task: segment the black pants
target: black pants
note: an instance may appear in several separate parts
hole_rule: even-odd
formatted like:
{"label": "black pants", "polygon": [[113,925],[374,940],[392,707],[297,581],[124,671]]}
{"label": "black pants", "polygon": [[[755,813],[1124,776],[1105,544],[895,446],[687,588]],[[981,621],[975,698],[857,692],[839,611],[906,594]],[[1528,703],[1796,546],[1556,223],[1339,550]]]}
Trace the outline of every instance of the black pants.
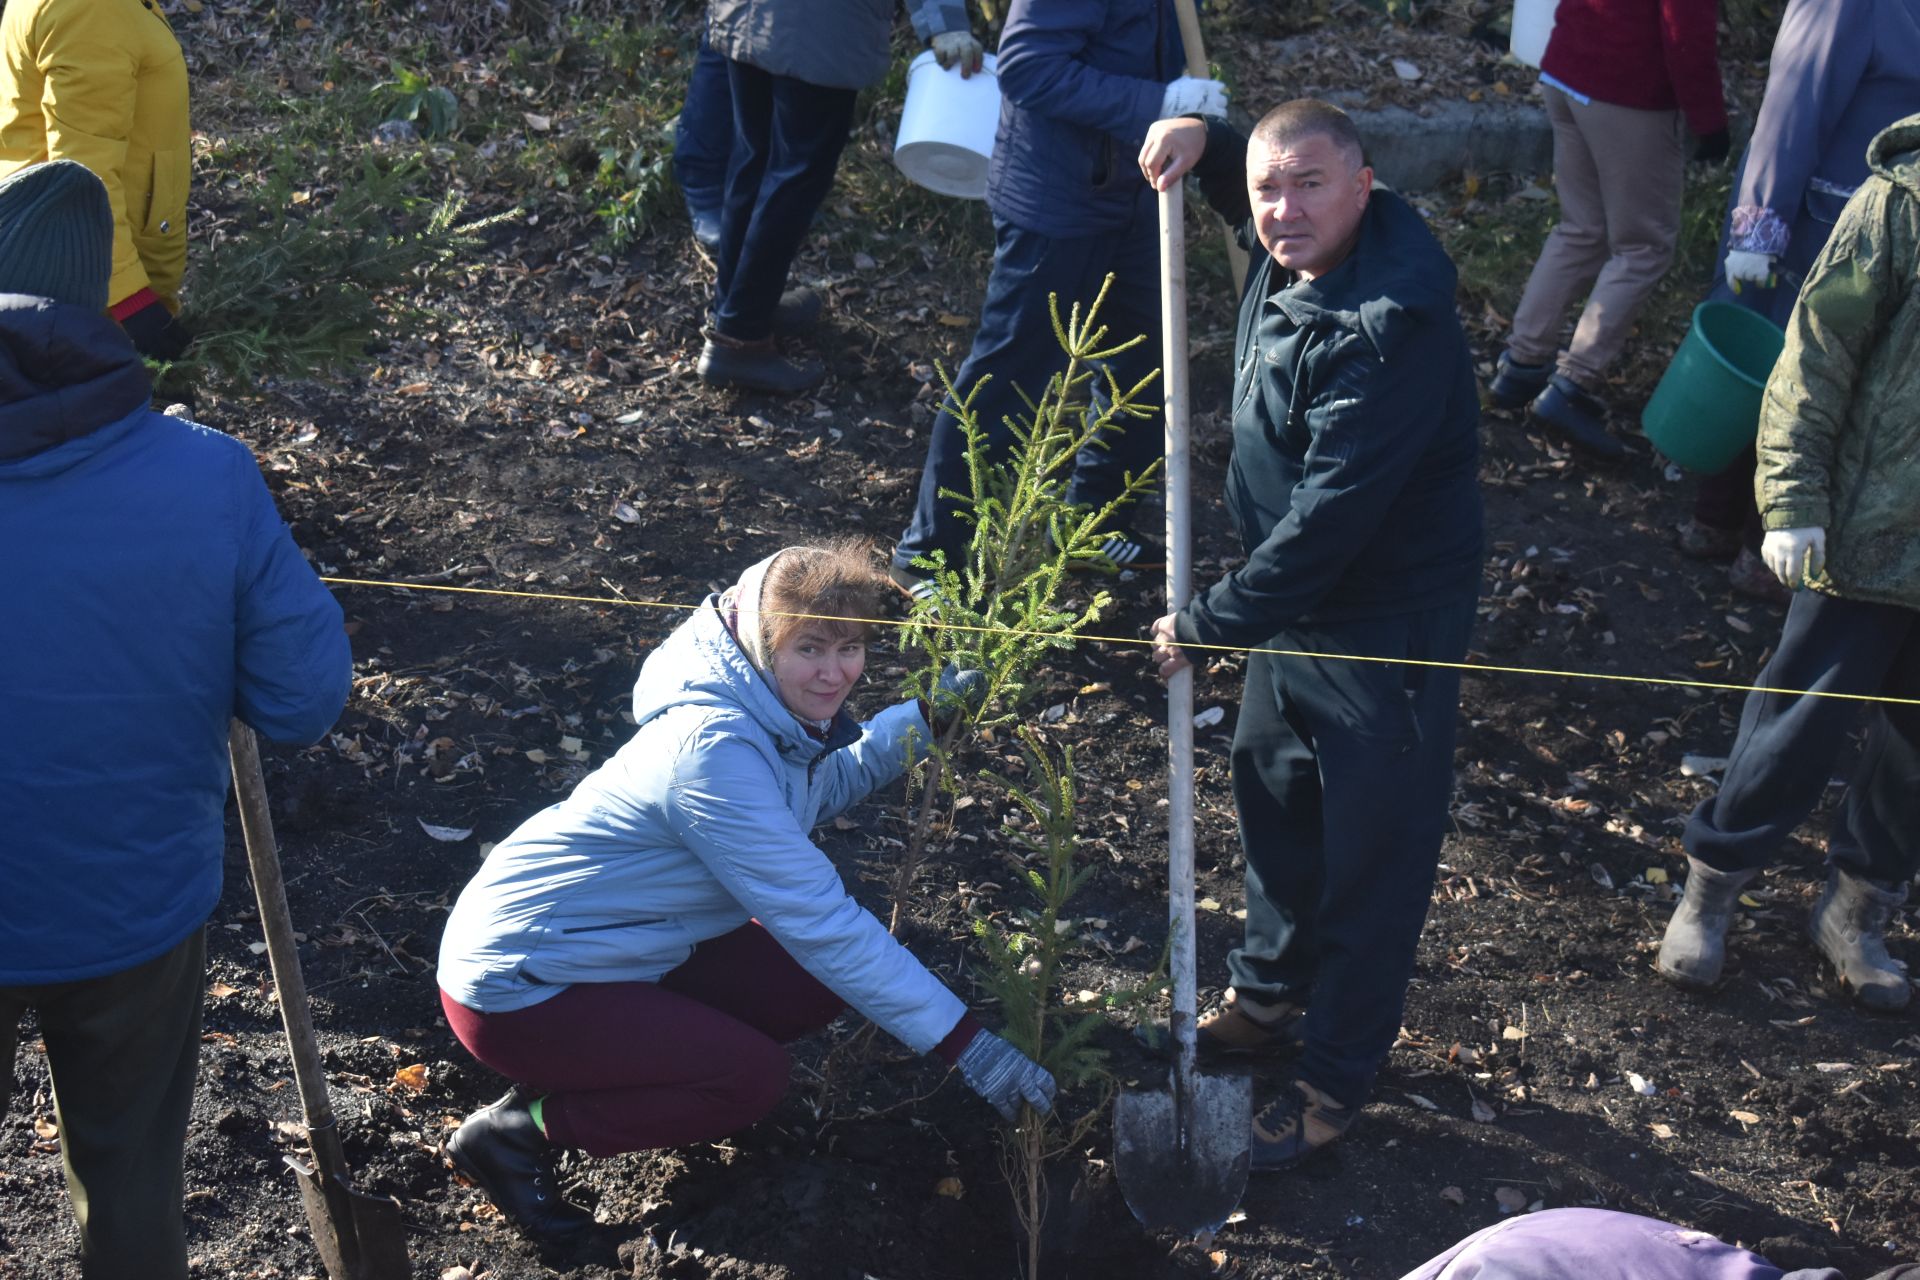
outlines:
{"label": "black pants", "polygon": [[857,95],[853,90],[825,88],[727,59],[726,63],[734,130],[726,177],[717,268],[714,324],[719,332],[737,340],[754,341],[771,336],[774,314],[793,260],[830,188],[850,129]]}
{"label": "black pants", "polygon": [[[1453,782],[1453,746],[1460,672],[1387,663],[1253,654],[1232,750],[1232,781],[1247,867],[1245,940],[1227,960],[1234,988],[1263,1001],[1287,1000],[1308,1005],[1298,1075],[1345,1105],[1361,1104],[1395,1037],[1428,905]],[[1265,648],[1456,662],[1464,656],[1475,610],[1472,600],[1416,614],[1285,631]]]}
{"label": "black pants", "polygon": [[9,1067],[0,1090],[0,1111],[10,1095],[20,1016],[30,1007],[38,1012],[55,1096],[55,1116],[71,1202],[79,1225],[83,1274],[86,1280],[184,1280],[188,1273],[183,1218],[183,1153],[197,1073],[205,979],[205,931],[199,929],[161,957],[120,973],[68,983],[0,987],[0,1057]]}
{"label": "black pants", "polygon": [[[1756,691],[1748,695],[1721,788],[1695,810],[1683,836],[1688,853],[1715,869],[1731,872],[1764,866],[1818,802],[1849,731],[1867,713],[1868,738],[1830,837],[1830,860],[1872,880],[1891,885],[1911,878],[1920,866],[1920,707]],[[1890,605],[1845,600],[1808,589],[1794,595],[1776,652],[1755,683],[1767,688],[1920,698],[1920,612]]]}

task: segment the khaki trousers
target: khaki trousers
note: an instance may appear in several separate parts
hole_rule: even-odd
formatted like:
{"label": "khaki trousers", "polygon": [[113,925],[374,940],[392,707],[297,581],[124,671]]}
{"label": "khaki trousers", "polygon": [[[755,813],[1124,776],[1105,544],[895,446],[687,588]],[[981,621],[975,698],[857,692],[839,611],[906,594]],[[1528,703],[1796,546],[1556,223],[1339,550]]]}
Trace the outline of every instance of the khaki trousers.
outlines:
{"label": "khaki trousers", "polygon": [[[1554,179],[1561,205],[1561,220],[1546,240],[1515,313],[1508,348],[1515,362],[1538,365],[1557,358],[1558,371],[1588,390],[1596,389],[1627,341],[1639,307],[1670,266],[1677,244],[1689,138],[1681,113],[1627,108],[1595,101],[1585,105],[1550,85],[1542,87],[1554,136]],[[1566,350],[1558,350],[1567,308],[1584,293],[1586,301]]]}
{"label": "khaki trousers", "polygon": [[19,1020],[28,1007],[37,1011],[53,1083],[56,1123],[70,1197],[80,1231],[83,1276],[88,1280],[186,1280],[188,1273],[183,1217],[183,1155],[197,1072],[205,981],[205,933],[200,928],[164,955],[123,972],[77,982],[0,988],[0,1059],[8,1067],[0,1085],[0,1112],[10,1097]]}

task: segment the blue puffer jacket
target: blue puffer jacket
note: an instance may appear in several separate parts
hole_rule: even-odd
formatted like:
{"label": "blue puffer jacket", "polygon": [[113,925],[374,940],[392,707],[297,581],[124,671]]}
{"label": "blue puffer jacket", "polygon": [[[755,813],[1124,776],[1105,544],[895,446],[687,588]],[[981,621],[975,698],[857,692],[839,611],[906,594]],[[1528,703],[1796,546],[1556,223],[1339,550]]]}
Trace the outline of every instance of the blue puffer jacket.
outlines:
{"label": "blue puffer jacket", "polygon": [[645,662],[634,690],[635,735],[565,800],[535,815],[494,848],[455,904],[441,946],[437,979],[448,996],[487,1014],[529,1007],[578,982],[655,981],[687,959],[694,946],[757,919],[807,971],[916,1052],[933,1049],[965,1015],[964,1006],[848,894],[834,866],[809,837],[810,830],[900,776],[912,734],[925,743],[929,730],[915,703],[900,703],[860,726],[842,711],[824,744],[808,735],[769,681],[751,665],[717,612],[717,595],[671,634]]}
{"label": "blue puffer jacket", "polygon": [[[1184,53],[1171,0],[1012,0],[998,48],[998,78],[1002,96],[1001,115],[988,174],[987,202],[993,214],[1031,232],[1058,237],[1096,235],[1139,225],[1154,227],[1153,196],[1138,168],[1137,155],[1149,127],[1158,117],[1166,85],[1185,72]],[[1139,224],[1136,204],[1148,205]]]}
{"label": "blue puffer jacket", "polygon": [[151,412],[145,370],[119,327],[101,314],[18,295],[0,295],[0,561],[0,876],[11,904],[0,916],[0,986],[63,982],[117,973],[164,954],[204,922],[221,893],[228,720],[236,715],[276,742],[311,742],[334,722],[348,693],[352,666],[339,608],[296,548],[245,445],[216,431]]}

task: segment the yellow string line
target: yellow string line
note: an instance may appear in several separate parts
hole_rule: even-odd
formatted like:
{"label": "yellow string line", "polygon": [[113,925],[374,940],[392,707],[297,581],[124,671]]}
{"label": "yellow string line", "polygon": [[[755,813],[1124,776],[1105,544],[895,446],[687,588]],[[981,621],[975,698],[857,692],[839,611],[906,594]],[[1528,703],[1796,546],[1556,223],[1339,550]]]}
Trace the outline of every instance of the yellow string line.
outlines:
{"label": "yellow string line", "polygon": [[[1182,643],[1182,650],[1256,654],[1335,661],[1382,663],[1480,673],[1511,674],[1717,691],[1828,698],[1875,704],[1920,706],[1920,698],[1774,687],[1688,679],[1478,663],[1197,643]],[[686,611],[701,609],[699,604],[586,595],[322,576],[319,580],[330,585],[454,593],[585,604]],[[1154,646],[1153,639],[1077,632],[1068,635],[1024,629],[924,621],[920,624],[945,630],[1026,638],[1083,640],[1142,647]],[[915,625],[909,620],[763,611],[768,616],[900,627]]]}

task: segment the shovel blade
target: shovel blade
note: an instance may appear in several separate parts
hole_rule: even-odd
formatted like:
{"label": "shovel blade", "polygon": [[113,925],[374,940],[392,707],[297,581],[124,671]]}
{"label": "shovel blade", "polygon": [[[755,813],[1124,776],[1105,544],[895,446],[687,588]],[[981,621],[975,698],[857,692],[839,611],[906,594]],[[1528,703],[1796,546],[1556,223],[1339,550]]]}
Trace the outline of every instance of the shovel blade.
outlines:
{"label": "shovel blade", "polygon": [[296,1178],[316,1247],[330,1280],[406,1280],[411,1274],[406,1245],[404,1219],[394,1201],[357,1192],[337,1180],[329,1184],[322,1173],[295,1168]]}
{"label": "shovel blade", "polygon": [[1124,1089],[1116,1099],[1114,1118],[1115,1170],[1125,1200],[1137,1219],[1149,1229],[1167,1229],[1191,1236],[1219,1229],[1240,1202],[1249,1176],[1252,1085],[1249,1075],[1194,1071],[1183,1092],[1171,1074],[1166,1087]]}

